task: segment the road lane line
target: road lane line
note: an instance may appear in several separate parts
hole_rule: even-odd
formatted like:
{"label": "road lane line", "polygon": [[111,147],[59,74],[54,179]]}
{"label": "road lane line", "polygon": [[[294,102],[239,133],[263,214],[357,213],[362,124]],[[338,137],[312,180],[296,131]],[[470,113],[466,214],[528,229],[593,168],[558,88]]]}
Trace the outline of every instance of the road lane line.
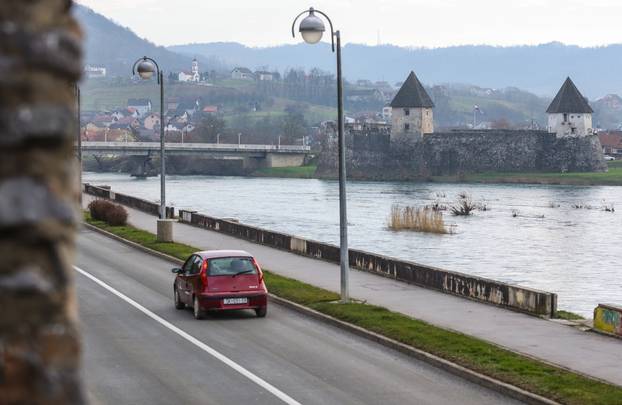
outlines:
{"label": "road lane line", "polygon": [[117,290],[86,271],[76,266],[73,266],[76,271],[95,282],[105,289],[114,294],[162,325],[185,339],[241,374],[271,393],[288,405],[301,405],[300,403],[261,378],[214,349],[164,319]]}

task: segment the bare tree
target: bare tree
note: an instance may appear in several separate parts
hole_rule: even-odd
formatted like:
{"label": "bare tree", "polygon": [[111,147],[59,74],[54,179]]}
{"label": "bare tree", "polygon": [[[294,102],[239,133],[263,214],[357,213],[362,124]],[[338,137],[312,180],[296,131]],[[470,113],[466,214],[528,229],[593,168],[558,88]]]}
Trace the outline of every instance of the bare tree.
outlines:
{"label": "bare tree", "polygon": [[71,268],[74,256],[74,240],[77,221],[78,179],[73,147],[77,132],[75,102],[75,84],[81,73],[81,33],[70,12],[73,3],[69,0],[1,0],[0,5],[0,258],[0,404],[77,404],[86,402],[80,376],[80,341],[76,323],[77,315]]}

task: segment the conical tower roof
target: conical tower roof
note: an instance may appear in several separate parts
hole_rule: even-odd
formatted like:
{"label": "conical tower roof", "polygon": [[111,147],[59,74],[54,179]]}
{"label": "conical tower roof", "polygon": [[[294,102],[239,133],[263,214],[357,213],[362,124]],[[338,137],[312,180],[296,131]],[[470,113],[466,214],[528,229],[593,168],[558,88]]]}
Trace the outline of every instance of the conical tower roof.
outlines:
{"label": "conical tower roof", "polygon": [[569,77],[567,78],[546,111],[548,113],[592,113],[593,111],[586,100],[582,95]]}
{"label": "conical tower roof", "polygon": [[434,104],[421,83],[413,71],[411,71],[408,77],[401,87],[392,101],[390,105],[394,108],[433,108]]}

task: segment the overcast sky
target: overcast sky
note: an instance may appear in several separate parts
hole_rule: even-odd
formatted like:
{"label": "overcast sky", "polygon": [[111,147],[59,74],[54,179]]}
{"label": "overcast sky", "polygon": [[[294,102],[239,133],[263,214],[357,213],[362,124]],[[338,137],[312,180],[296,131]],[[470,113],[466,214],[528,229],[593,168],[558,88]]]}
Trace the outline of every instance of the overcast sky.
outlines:
{"label": "overcast sky", "polygon": [[251,46],[269,46],[300,41],[291,39],[290,26],[295,15],[312,5],[328,14],[337,28],[341,30],[343,41],[376,45],[378,41],[402,46],[437,47],[466,44],[512,45],[521,44],[537,44],[555,41],[583,46],[603,45],[622,42],[620,23],[622,16],[622,0],[366,0],[316,0],[312,2],[295,0],[77,0],[159,45],[168,45],[203,42],[235,41]]}

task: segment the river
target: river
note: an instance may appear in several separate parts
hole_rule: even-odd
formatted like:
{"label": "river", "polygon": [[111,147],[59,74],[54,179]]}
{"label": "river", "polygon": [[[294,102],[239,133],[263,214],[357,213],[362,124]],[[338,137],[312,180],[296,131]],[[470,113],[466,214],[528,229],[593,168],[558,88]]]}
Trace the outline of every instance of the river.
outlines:
{"label": "river", "polygon": [[[576,312],[589,318],[598,303],[622,304],[622,187],[464,184],[381,182],[347,182],[350,247],[418,262],[451,270],[558,293],[558,308]],[[310,179],[252,178],[212,176],[168,176],[167,181],[167,203],[178,208],[192,209],[212,216],[236,218],[244,223],[320,241],[339,244],[338,182]],[[486,211],[478,210],[470,217],[457,217],[445,212],[445,221],[453,226],[454,234],[441,235],[413,232],[393,232],[386,227],[392,204],[415,206],[429,205],[438,200],[450,205],[462,191],[468,193],[473,200],[486,205]],[[134,179],[125,174],[86,172],[83,179],[86,183],[111,185],[113,190],[155,201],[159,200],[159,178]],[[615,212],[605,211],[605,207],[620,208]]]}

